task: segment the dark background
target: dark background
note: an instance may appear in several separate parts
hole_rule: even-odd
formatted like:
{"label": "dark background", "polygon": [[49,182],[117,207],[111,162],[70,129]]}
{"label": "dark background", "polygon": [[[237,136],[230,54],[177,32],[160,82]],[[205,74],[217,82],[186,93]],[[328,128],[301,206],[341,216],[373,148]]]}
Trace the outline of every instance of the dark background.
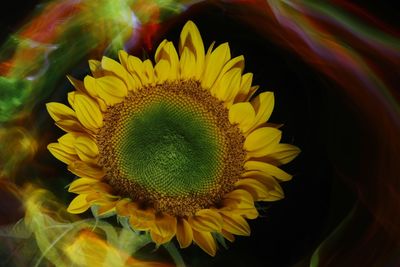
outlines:
{"label": "dark background", "polygon": [[[262,206],[261,217],[250,222],[252,233],[250,237],[238,237],[234,243],[228,244],[229,250],[221,248],[215,258],[211,258],[194,246],[183,250],[183,257],[189,266],[266,266],[281,267],[298,265],[305,266],[311,255],[318,246],[352,209],[357,200],[354,189],[344,176],[356,171],[361,146],[368,137],[366,126],[348,98],[336,85],[305,63],[294,54],[278,46],[266,37],[258,35],[254,29],[248,28],[226,14],[224,10],[214,5],[205,6],[189,13],[184,19],[177,19],[175,25],[159,39],[166,37],[176,42],[186,18],[190,18],[198,25],[206,47],[214,40],[219,44],[226,41],[230,43],[232,56],[243,54],[246,60],[246,71],[254,73],[254,83],[260,85],[261,91],[274,91],[276,100],[276,106],[270,121],[276,123],[283,123],[283,142],[291,143],[303,149],[301,155],[283,168],[294,175],[293,180],[282,184],[286,196],[285,200]],[[7,8],[0,9],[0,38],[2,42],[28,20],[39,1],[30,1],[14,0],[7,3]],[[395,29],[399,27],[398,8],[390,5],[390,1],[353,1]]]}

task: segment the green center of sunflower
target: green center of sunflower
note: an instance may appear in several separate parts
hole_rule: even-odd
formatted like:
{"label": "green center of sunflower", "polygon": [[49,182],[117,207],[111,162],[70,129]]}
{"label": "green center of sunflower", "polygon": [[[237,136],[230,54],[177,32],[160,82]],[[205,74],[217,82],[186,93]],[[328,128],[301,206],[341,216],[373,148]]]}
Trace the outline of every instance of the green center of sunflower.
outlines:
{"label": "green center of sunflower", "polygon": [[156,210],[179,216],[185,216],[193,214],[198,210],[216,205],[223,195],[232,190],[234,182],[238,180],[243,170],[244,157],[243,144],[244,138],[237,127],[229,122],[227,109],[207,91],[202,89],[198,83],[193,81],[181,81],[170,83],[144,88],[137,92],[130,93],[122,103],[109,107],[105,114],[104,125],[97,138],[100,150],[100,157],[99,164],[103,166],[106,171],[106,178],[108,182],[120,195],[128,197],[145,205],[154,207]]}
{"label": "green center of sunflower", "polygon": [[192,110],[179,101],[165,98],[154,99],[152,103],[142,108],[141,112],[132,117],[126,122],[123,134],[124,138],[119,141],[118,149],[121,153],[120,158],[122,172],[126,174],[128,179],[161,194],[173,196],[186,196],[197,193],[206,194],[213,185],[217,176],[222,158],[221,145],[215,137],[213,125],[199,116]]}

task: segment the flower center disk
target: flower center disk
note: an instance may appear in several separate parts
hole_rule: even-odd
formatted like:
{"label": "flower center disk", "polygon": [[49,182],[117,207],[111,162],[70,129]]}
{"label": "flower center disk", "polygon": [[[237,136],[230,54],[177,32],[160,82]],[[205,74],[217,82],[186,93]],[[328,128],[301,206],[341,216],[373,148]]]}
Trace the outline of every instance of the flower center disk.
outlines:
{"label": "flower center disk", "polygon": [[243,147],[244,138],[236,126],[230,124],[228,117],[228,110],[206,90],[202,89],[198,82],[192,81],[177,81],[144,88],[137,92],[130,93],[124,101],[107,109],[104,119],[104,124],[99,133],[97,139],[100,150],[100,157],[99,162],[107,172],[106,179],[118,193],[141,203],[145,206],[153,207],[158,211],[180,216],[188,216],[193,214],[198,210],[216,205],[223,195],[231,191],[235,182],[239,179],[245,158]]}

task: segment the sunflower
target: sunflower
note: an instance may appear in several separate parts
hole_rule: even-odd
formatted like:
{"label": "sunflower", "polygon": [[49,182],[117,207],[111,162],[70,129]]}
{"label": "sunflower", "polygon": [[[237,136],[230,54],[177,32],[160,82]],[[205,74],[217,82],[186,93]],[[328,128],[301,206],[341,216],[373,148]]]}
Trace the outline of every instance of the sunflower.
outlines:
{"label": "sunflower", "polygon": [[267,123],[274,106],[274,96],[272,92],[263,92],[252,98],[258,87],[252,85],[252,73],[243,74],[244,56],[231,58],[229,44],[224,43],[215,48],[213,43],[206,52],[199,32],[194,22],[188,21],[181,32],[178,52],[171,41],[163,40],[155,52],[155,63],[148,59],[143,61],[123,51],[119,52],[119,63],[105,56],[101,61],[89,60],[89,66],[92,73],[80,81],[68,76],[75,90],[67,94],[70,107],[59,103],[48,103],[47,108],[56,125],[66,132],[57,142],[48,145],[49,151],[58,159],[68,165],[68,169],[78,177],[69,186],[69,191],[78,194],[69,205],[68,212],[81,213],[94,206],[99,215],[115,214],[127,219],[132,230],[149,232],[152,239],[158,245],[168,242],[175,236],[181,248],[187,247],[194,242],[210,255],[215,255],[217,248],[216,240],[222,236],[232,242],[235,235],[249,236],[251,230],[246,220],[258,217],[255,201],[275,201],[283,198],[284,194],[279,182],[290,180],[292,176],[277,167],[290,161],[299,153],[299,149],[292,145],[280,143],[281,132],[276,125]]}

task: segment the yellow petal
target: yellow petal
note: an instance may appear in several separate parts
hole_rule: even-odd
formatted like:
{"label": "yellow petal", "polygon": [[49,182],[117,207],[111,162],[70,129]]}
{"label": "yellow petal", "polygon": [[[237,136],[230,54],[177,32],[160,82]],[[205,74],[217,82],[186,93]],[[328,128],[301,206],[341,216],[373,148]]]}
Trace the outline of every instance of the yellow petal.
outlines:
{"label": "yellow petal", "polygon": [[100,97],[96,97],[95,99],[96,101],[99,106],[101,112],[104,113],[106,112],[108,107],[106,102],[101,98]]}
{"label": "yellow petal", "polygon": [[87,187],[95,183],[98,183],[99,181],[98,179],[88,178],[78,178],[69,185],[68,191],[71,192],[79,192],[86,188]]}
{"label": "yellow petal", "polygon": [[247,178],[254,179],[258,181],[264,185],[268,189],[270,196],[274,196],[276,201],[277,200],[284,198],[284,194],[283,190],[275,178],[265,175],[265,173],[258,171],[247,171],[242,174],[242,177]]}
{"label": "yellow petal", "polygon": [[241,189],[237,189],[225,195],[223,200],[222,201],[223,210],[233,211],[249,219],[253,219],[258,217],[258,212],[255,207],[253,198],[251,194],[245,190]]}
{"label": "yellow petal", "polygon": [[127,67],[128,71],[133,74],[137,76],[144,85],[149,83],[147,82],[149,82],[145,72],[145,67],[143,61],[138,58],[133,56],[129,56],[128,58]]}
{"label": "yellow petal", "polygon": [[77,160],[72,162],[68,165],[68,170],[80,177],[86,177],[90,178],[99,179],[103,178],[105,174],[101,167],[86,163],[82,161]]}
{"label": "yellow petal", "polygon": [[119,200],[116,205],[116,211],[119,216],[126,216],[124,217],[130,216],[131,205],[130,204],[132,203],[131,199],[127,198],[122,198],[124,199]]}
{"label": "yellow petal", "polygon": [[119,50],[118,53],[119,60],[121,64],[124,68],[128,70],[128,61],[129,55],[126,51],[122,50]]}
{"label": "yellow petal", "polygon": [[277,166],[281,165],[286,164],[293,160],[301,151],[298,147],[288,144],[278,144],[271,150],[269,154],[262,158],[262,161],[264,161]]}
{"label": "yellow petal", "polygon": [[81,194],[83,195],[79,195],[72,200],[68,208],[67,209],[68,212],[73,214],[77,214],[85,212],[90,206],[90,205],[86,200],[86,194]]}
{"label": "yellow petal", "polygon": [[77,136],[77,134],[68,132],[70,133],[67,133],[58,139],[58,141],[63,150],[70,154],[77,154],[74,146]]}
{"label": "yellow petal", "polygon": [[107,105],[114,105],[123,101],[124,98],[127,94],[128,90],[125,84],[119,78],[112,76],[104,76],[96,79],[90,76],[85,76],[84,83],[86,88],[91,96],[96,96],[104,100]]}
{"label": "yellow petal", "polygon": [[235,102],[240,102],[247,101],[250,91],[252,85],[253,75],[252,73],[247,73],[242,76],[240,88],[239,92],[235,99]]}
{"label": "yellow petal", "polygon": [[252,129],[254,129],[267,121],[272,113],[274,106],[274,94],[271,92],[264,92],[260,94],[252,101],[252,104],[256,112],[256,117]]}
{"label": "yellow petal", "polygon": [[192,21],[188,21],[183,28],[180,35],[179,50],[181,57],[184,55],[186,49],[189,55],[190,59],[190,63],[191,69],[185,69],[185,77],[194,77],[198,80],[200,79],[204,68],[205,54],[203,42],[199,31],[196,26]]}
{"label": "yellow petal", "polygon": [[88,95],[95,99],[99,97],[98,92],[96,81],[96,78],[95,78],[91,76],[87,75],[88,76],[85,76],[83,83],[85,88],[88,93]]}
{"label": "yellow petal", "polygon": [[263,173],[264,175],[276,178],[277,179],[283,181],[287,181],[291,179],[292,177],[293,176],[289,174],[275,166],[265,162],[253,161],[246,161],[244,165],[245,170],[250,171],[254,170],[255,171],[259,171]]}
{"label": "yellow petal", "polygon": [[[238,69],[241,75],[244,68],[244,57],[241,55],[230,60],[224,65],[218,77],[215,82],[215,84],[218,84],[219,82],[225,74],[233,69]],[[239,93],[241,84],[241,79],[239,79],[239,81],[237,85],[238,89],[237,88],[237,93]]]}
{"label": "yellow petal", "polygon": [[226,102],[228,107],[229,107],[237,93],[240,87],[241,71],[240,69],[236,68],[234,68],[224,74],[220,81],[215,83],[211,89],[211,94],[220,100]]}
{"label": "yellow petal", "polygon": [[221,215],[223,219],[223,228],[224,230],[236,235],[247,236],[249,236],[251,231],[250,232],[250,227],[245,219],[240,215],[233,212],[229,212],[225,211],[225,212],[221,211]]}
{"label": "yellow petal", "polygon": [[86,199],[87,202],[92,204],[96,203],[97,204],[106,204],[110,202],[110,201],[105,194],[98,192],[93,191],[93,192],[87,194]]}
{"label": "yellow petal", "polygon": [[203,209],[196,212],[195,216],[189,217],[189,222],[193,229],[200,231],[216,232],[220,232],[222,227],[222,219],[219,213],[216,211],[209,209]]}
{"label": "yellow petal", "polygon": [[130,224],[135,230],[146,231],[152,228],[154,224],[155,218],[155,214],[154,210],[150,209],[145,210],[137,208],[138,209],[134,209],[131,211],[131,215],[129,220]]}
{"label": "yellow petal", "polygon": [[67,120],[72,120],[76,118],[75,112],[72,109],[65,105],[60,103],[55,102],[51,102],[46,104],[46,107],[50,116],[51,116],[54,121]]}
{"label": "yellow petal", "polygon": [[183,218],[179,218],[177,222],[177,227],[176,236],[178,241],[181,248],[185,248],[189,246],[192,242],[193,238],[193,234],[192,229],[190,225],[187,220]]}
{"label": "yellow petal", "polygon": [[[103,56],[101,63],[102,68],[106,71],[108,71],[112,73],[125,83],[126,86],[125,89],[130,88],[135,88],[136,86],[135,82],[131,76],[123,66],[114,60],[110,58]],[[118,89],[113,89],[116,90],[120,90],[119,86],[121,86],[122,85],[115,84],[113,85]],[[126,91],[124,96],[125,96],[127,92]],[[116,77],[110,76],[114,78]]]}
{"label": "yellow petal", "polygon": [[[106,183],[96,182],[98,183],[90,184],[82,185],[82,186],[75,188],[69,188],[69,192],[71,192],[81,194],[87,194],[95,192],[103,193],[107,194],[111,194],[113,190],[111,186]],[[97,180],[95,179],[94,179],[92,180]]]}
{"label": "yellow petal", "polygon": [[74,161],[79,159],[78,158],[77,155],[66,152],[63,148],[59,143],[50,143],[47,147],[51,154],[59,160],[67,164],[69,164]]}
{"label": "yellow petal", "polygon": [[97,146],[97,145],[93,139],[87,136],[82,135],[77,137],[74,146],[78,155],[80,159],[86,162],[92,163],[96,163],[97,162],[97,158],[99,154],[99,150]]}
{"label": "yellow petal", "polygon": [[264,128],[259,128],[249,134],[246,138],[244,145],[244,149],[246,150],[249,157],[261,157],[266,155],[270,153],[275,146],[279,144],[281,137],[281,131],[275,128],[267,127],[262,127]]}
{"label": "yellow petal", "polygon": [[[237,189],[233,191],[224,195],[224,198],[222,202],[224,205],[222,206],[230,206],[234,208],[250,208],[254,207],[254,201],[250,193],[245,190],[241,189]],[[228,200],[230,204],[231,205],[226,205]]]}
{"label": "yellow petal", "polygon": [[154,67],[155,75],[157,78],[158,83],[161,83],[167,80],[169,76],[170,66],[169,62],[166,60],[161,59]]}
{"label": "yellow petal", "polygon": [[97,212],[98,212],[98,215],[106,215],[104,214],[115,212],[115,208],[116,202],[110,202],[108,203],[103,205],[99,205],[99,208]]}
{"label": "yellow petal", "polygon": [[232,105],[229,109],[229,119],[231,124],[238,124],[238,125],[240,129],[243,133],[248,131],[248,130],[253,124],[253,123],[255,116],[255,112],[252,105],[248,102],[245,102],[241,103],[237,103]]}
{"label": "yellow petal", "polygon": [[84,127],[90,130],[95,131],[96,131],[103,126],[103,117],[96,102],[87,96],[82,94],[77,94],[75,98],[76,114],[78,119]]}
{"label": "yellow petal", "polygon": [[77,91],[82,93],[86,93],[86,91],[84,85],[82,81],[75,78],[69,75],[67,75],[67,78],[72,85],[73,85],[76,90]]}
{"label": "yellow petal", "polygon": [[60,128],[66,132],[84,132],[86,131],[82,125],[78,120],[77,118],[73,118],[75,119],[61,120],[57,121],[55,124]]}
{"label": "yellow petal", "polygon": [[252,86],[249,91],[247,98],[246,97],[245,101],[250,101],[250,100],[255,93],[259,88],[259,87],[257,84],[256,86]]}
{"label": "yellow petal", "polygon": [[186,47],[185,47],[182,53],[180,60],[180,74],[181,78],[186,79],[190,79],[192,78],[197,74],[195,73],[196,69],[196,63],[194,54]]}
{"label": "yellow petal", "polygon": [[92,191],[91,193],[87,194],[87,195],[86,199],[88,203],[99,205],[107,205],[111,203],[112,202],[114,202],[119,199],[119,196],[114,196],[107,193],[102,192],[98,191]]}
{"label": "yellow petal", "polygon": [[155,243],[159,245],[168,242],[175,236],[176,232],[177,224],[176,218],[177,217],[166,214],[162,215],[157,215],[155,218],[154,225],[151,229],[151,232],[150,232],[152,239]]}
{"label": "yellow petal", "polygon": [[216,243],[213,237],[210,232],[200,232],[193,229],[193,239],[196,244],[207,253],[212,256],[215,256],[217,248]]}
{"label": "yellow petal", "polygon": [[155,61],[158,62],[162,60],[166,60],[169,64],[170,68],[169,67],[169,72],[168,79],[171,80],[177,79],[179,74],[179,58],[175,48],[172,42],[167,42],[160,48],[162,49],[157,49],[156,55],[155,57]]}
{"label": "yellow petal", "polygon": [[161,57],[160,59],[160,55],[162,52],[163,47],[167,44],[168,40],[164,39],[158,46],[156,50],[155,55],[154,57],[156,62],[160,61]]}
{"label": "yellow petal", "polygon": [[205,72],[204,70],[202,81],[202,87],[207,89],[212,87],[217,78],[226,62],[230,59],[230,49],[228,43],[223,43],[214,50],[209,56],[206,61]]}
{"label": "yellow petal", "polygon": [[245,60],[243,55],[241,55],[234,58],[233,58],[226,63],[221,72],[222,73],[224,73],[230,70],[235,68],[239,68],[242,72],[243,71],[245,64]]}
{"label": "yellow petal", "polygon": [[235,236],[231,233],[223,229],[222,229],[221,233],[225,239],[229,240],[230,242],[234,242],[235,238]]}
{"label": "yellow petal", "polygon": [[75,91],[71,91],[73,92],[69,92],[67,95],[67,98],[68,102],[72,108],[74,108],[75,98],[76,91],[75,93]]}
{"label": "yellow petal", "polygon": [[205,65],[207,65],[209,61],[212,51],[213,53],[214,44],[215,46],[215,41],[213,41],[209,47],[206,54],[205,59]]}
{"label": "yellow petal", "polygon": [[88,61],[90,70],[91,70],[93,77],[96,78],[103,76],[104,76],[104,73],[102,68],[101,67],[101,62],[97,60],[92,60],[92,59]]}
{"label": "yellow petal", "polygon": [[234,184],[238,188],[243,189],[249,192],[253,197],[254,201],[273,201],[278,200],[275,195],[270,195],[268,190],[266,186],[262,183],[254,179],[246,178],[248,179],[241,179]]}
{"label": "yellow petal", "polygon": [[151,61],[151,60],[148,59],[144,61],[143,60],[144,72],[148,80],[148,84],[152,84],[153,85],[155,81],[155,75],[153,65]]}

